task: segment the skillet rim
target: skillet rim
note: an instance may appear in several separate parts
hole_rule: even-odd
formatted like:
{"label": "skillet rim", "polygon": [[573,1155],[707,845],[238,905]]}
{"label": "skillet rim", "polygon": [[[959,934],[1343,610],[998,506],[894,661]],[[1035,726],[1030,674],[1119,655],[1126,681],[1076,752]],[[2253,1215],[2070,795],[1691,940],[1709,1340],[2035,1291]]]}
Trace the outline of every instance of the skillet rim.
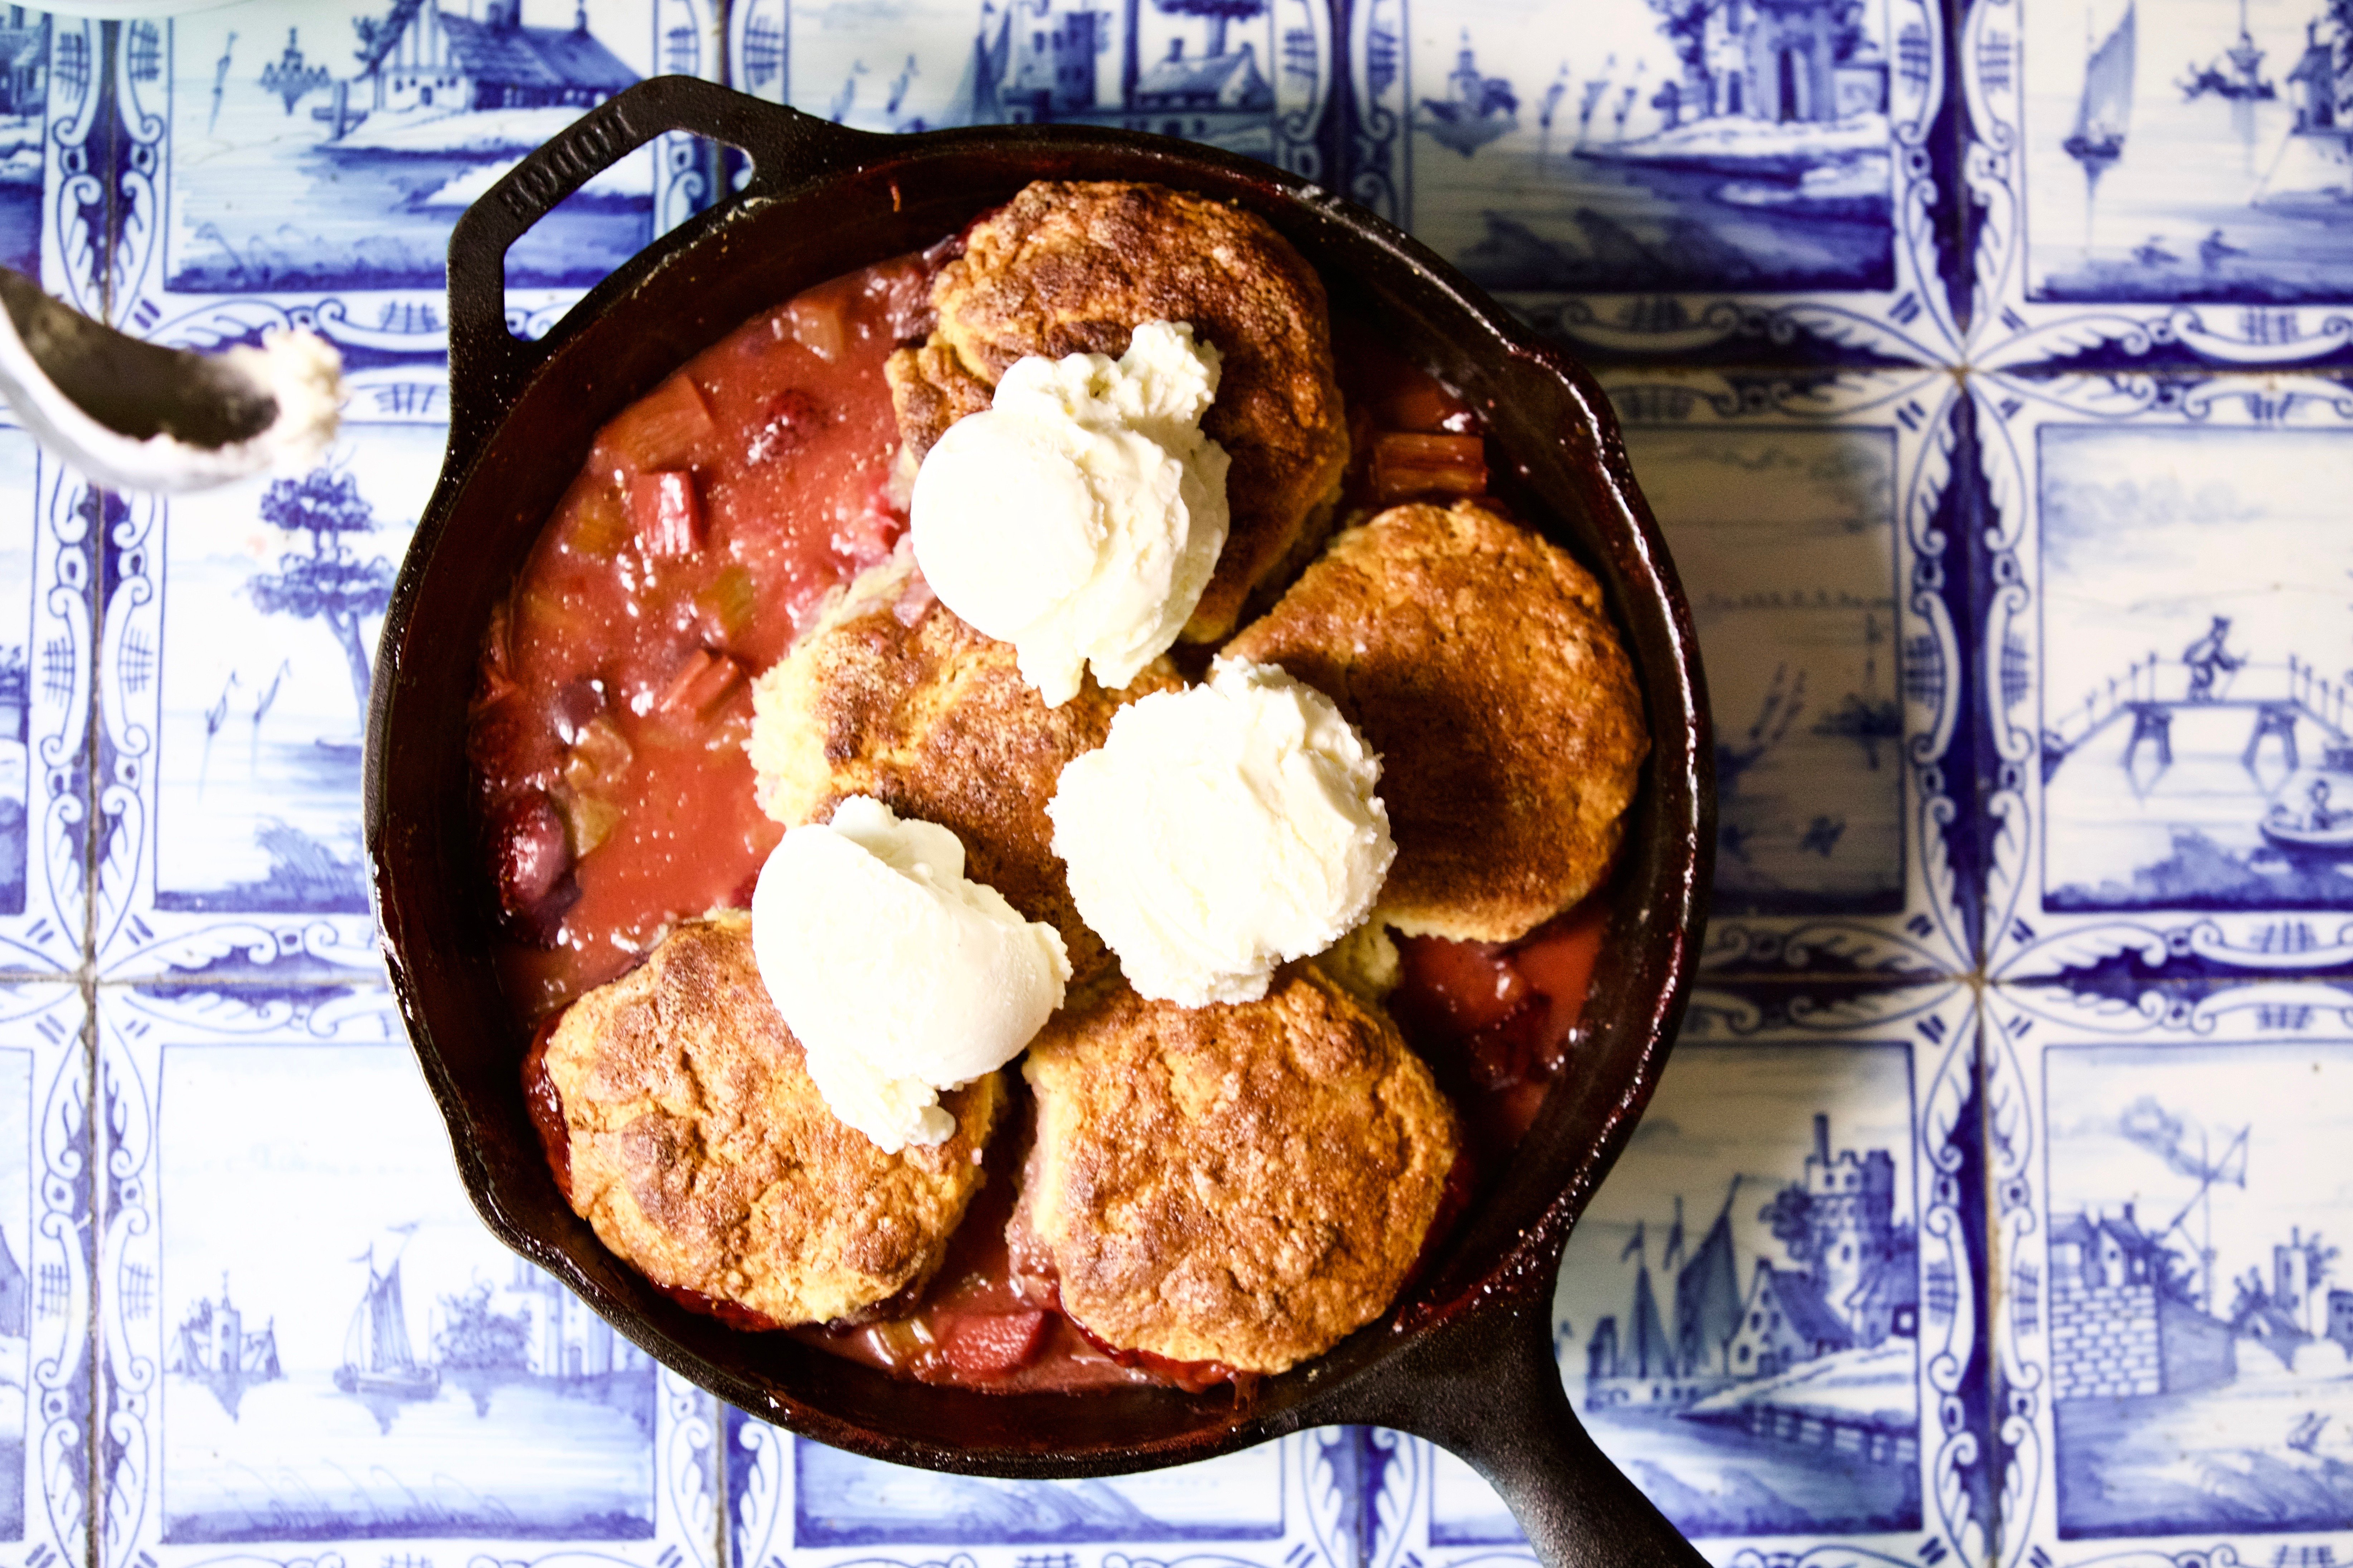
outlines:
{"label": "skillet rim", "polygon": [[[1696,962],[1714,833],[1710,746],[1695,635],[1662,542],[1634,482],[1609,406],[1582,366],[1526,331],[1432,253],[1384,221],[1302,179],[1252,161],[1166,139],[1068,126],[984,128],[892,138],[849,132],[702,82],[656,78],[591,113],[520,167],[461,220],[451,251],[450,454],[394,588],[371,707],[364,805],[370,880],[395,995],[446,1124],[468,1195],[501,1241],[555,1275],[657,1361],[740,1407],[816,1439],[880,1458],[949,1470],[1014,1476],[1092,1476],[1204,1458],[1332,1419],[1381,1397],[1405,1348],[1454,1322],[1500,1321],[1506,1305],[1548,1290],[1568,1228],[1623,1145],[1661,1071]],[[441,1048],[420,961],[433,947],[409,936],[414,824],[403,822],[388,776],[402,737],[434,717],[401,701],[428,576],[471,487],[493,476],[501,429],[600,323],[641,303],[676,268],[725,248],[760,221],[847,186],[876,195],[890,172],[1011,154],[1029,163],[1024,179],[1105,160],[1150,165],[1108,177],[1160,178],[1244,202],[1299,242],[1304,230],[1392,275],[1429,307],[1460,319],[1495,360],[1495,380],[1520,374],[1556,384],[1576,423],[1553,437],[1571,446],[1594,540],[1574,545],[1601,574],[1650,706],[1652,748],[1628,862],[1656,866],[1644,889],[1622,891],[1612,937],[1640,936],[1642,1006],[1596,1032],[1628,1039],[1629,1070],[1603,1085],[1585,1138],[1563,1139],[1570,1074],[1556,1081],[1514,1169],[1445,1249],[1451,1259],[1403,1305],[1315,1362],[1268,1383],[1282,1399],[1220,1411],[1216,1397],[1151,1396],[1191,1417],[1154,1436],[1068,1447],[939,1441],[881,1429],[776,1385],[734,1375],[705,1352],[714,1334],[748,1340],[637,1290],[615,1290],[520,1212],[484,1153],[478,1105]],[[591,292],[536,346],[507,339],[502,311],[483,315],[502,285],[496,267],[509,239],[596,168],[581,153],[601,118],[609,124],[675,120],[761,156],[749,194],[661,237]],[[869,1375],[896,1391],[966,1413],[1066,1396],[979,1395]],[[1526,479],[1525,448],[1498,447]],[[1575,531],[1549,516],[1538,527],[1556,539]],[[1129,1403],[1124,1395],[1091,1395],[1085,1404]]]}

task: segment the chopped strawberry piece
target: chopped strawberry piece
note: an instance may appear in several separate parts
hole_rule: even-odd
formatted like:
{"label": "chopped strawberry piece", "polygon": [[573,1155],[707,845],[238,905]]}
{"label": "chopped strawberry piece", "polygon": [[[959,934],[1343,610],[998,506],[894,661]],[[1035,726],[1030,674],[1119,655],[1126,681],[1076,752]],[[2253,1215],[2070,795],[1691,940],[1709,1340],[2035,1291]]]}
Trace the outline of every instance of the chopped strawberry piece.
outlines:
{"label": "chopped strawberry piece", "polygon": [[705,514],[702,497],[691,472],[665,470],[637,475],[630,482],[629,501],[636,533],[648,557],[678,559],[700,552],[706,539]]}
{"label": "chopped strawberry piece", "polygon": [[879,563],[888,557],[905,527],[904,519],[891,512],[878,498],[859,512],[839,521],[828,541],[835,552],[858,569]]}
{"label": "chopped strawberry piece", "polygon": [[546,898],[568,865],[562,820],[543,794],[535,793],[510,804],[497,814],[492,826],[492,849],[501,906],[510,913],[520,915]]}
{"label": "chopped strawberry piece", "polygon": [[1401,940],[1398,944],[1403,968],[1412,993],[1434,1000],[1440,1016],[1433,1021],[1453,1033],[1465,1035],[1505,1019],[1528,999],[1531,990],[1510,949],[1498,945],[1420,937]]}
{"label": "chopped strawberry piece", "polygon": [[578,883],[569,876],[572,860],[564,820],[544,794],[536,791],[497,808],[490,819],[490,851],[500,905],[518,934],[543,947],[553,942],[563,914],[579,896]]}
{"label": "chopped strawberry piece", "polygon": [[654,1288],[689,1310],[716,1319],[729,1328],[747,1331],[771,1331],[783,1329],[786,1325],[754,1310],[731,1300],[688,1289],[656,1283]]}
{"label": "chopped strawberry piece", "polygon": [[1429,433],[1461,432],[1468,428],[1471,412],[1466,403],[1435,381],[1417,379],[1398,389],[1383,401],[1381,408],[1382,422],[1395,430]]}
{"label": "chopped strawberry piece", "polygon": [[1011,1313],[962,1316],[955,1319],[946,1331],[941,1352],[955,1372],[967,1377],[987,1378],[1005,1375],[1027,1364],[1040,1352],[1048,1336],[1050,1314],[1040,1310]]}
{"label": "chopped strawberry piece", "polygon": [[744,677],[743,668],[729,658],[699,648],[689,659],[657,702],[659,710],[676,715],[706,716],[733,692]]}
{"label": "chopped strawberry piece", "polygon": [[526,1105],[559,1190],[567,1200],[571,1197],[569,1148],[570,1135],[561,1097],[545,1065],[545,1051],[566,1010],[560,1007],[540,1023],[526,1055],[523,1071]]}
{"label": "chopped strawberry piece", "polygon": [[798,389],[787,389],[770,397],[759,411],[756,423],[746,444],[745,456],[749,462],[761,463],[787,455],[807,443],[811,437],[831,421],[828,414],[808,393]]}
{"label": "chopped strawberry piece", "polygon": [[1507,1016],[1473,1031],[1464,1042],[1472,1079],[1482,1089],[1500,1089],[1538,1078],[1557,1065],[1557,1042],[1548,1040],[1549,1008],[1544,997],[1532,995]]}

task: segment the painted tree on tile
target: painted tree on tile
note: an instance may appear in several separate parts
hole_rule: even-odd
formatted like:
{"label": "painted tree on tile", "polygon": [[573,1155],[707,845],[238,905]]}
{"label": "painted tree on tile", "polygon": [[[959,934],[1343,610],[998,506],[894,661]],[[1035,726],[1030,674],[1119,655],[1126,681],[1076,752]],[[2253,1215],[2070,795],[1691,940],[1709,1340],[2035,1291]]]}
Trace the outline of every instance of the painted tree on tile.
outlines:
{"label": "painted tree on tile", "polygon": [[247,585],[254,603],[261,612],[323,620],[335,637],[346,659],[358,710],[364,721],[369,700],[371,668],[362,626],[366,617],[382,613],[388,601],[394,570],[391,561],[381,555],[363,560],[350,540],[379,526],[353,476],[321,467],[297,479],[272,480],[259,505],[263,520],[280,530],[310,535],[309,554],[290,553],[277,572],[256,577]]}
{"label": "painted tree on tile", "polygon": [[449,1371],[522,1372],[530,1370],[530,1313],[527,1308],[513,1313],[500,1313],[492,1308],[491,1285],[478,1279],[467,1292],[440,1295],[442,1325],[434,1335],[436,1361]]}
{"label": "painted tree on tile", "polygon": [[1210,28],[1208,54],[1211,57],[1222,56],[1226,51],[1228,27],[1231,22],[1248,20],[1265,14],[1268,0],[1155,0],[1156,7],[1166,15],[1178,15],[1204,17],[1209,19]]}

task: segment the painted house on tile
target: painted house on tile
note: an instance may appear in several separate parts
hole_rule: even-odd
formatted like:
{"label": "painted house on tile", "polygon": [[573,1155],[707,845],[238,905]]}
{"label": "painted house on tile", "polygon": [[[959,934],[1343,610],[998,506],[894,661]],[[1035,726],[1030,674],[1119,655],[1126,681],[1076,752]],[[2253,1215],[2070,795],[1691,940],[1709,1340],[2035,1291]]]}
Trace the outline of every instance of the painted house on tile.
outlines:
{"label": "painted house on tile", "polygon": [[2299,1227],[2292,1227],[2289,1242],[2274,1246],[2271,1301],[2287,1322],[2305,1338],[2320,1338],[2325,1331],[2325,1272],[2328,1263],[2316,1238],[2308,1244]]}
{"label": "painted house on tile", "polygon": [[[1079,122],[1208,139],[1262,127],[1274,106],[1274,92],[1249,40],[1228,47],[1229,16],[1210,14],[1205,48],[1195,52],[1181,35],[1169,40],[1166,54],[1149,63],[1142,58],[1141,0],[1125,0],[1115,31],[1109,25],[1111,13],[1095,9],[1089,0],[1016,0],[993,20],[986,11],[960,85],[945,118],[949,124]],[[1097,90],[1097,59],[1116,43],[1120,58],[1119,96],[1106,103]]]}
{"label": "painted house on tile", "polygon": [[2322,37],[2318,20],[2307,23],[2306,48],[2286,78],[2287,94],[2295,109],[2295,133],[2353,129],[2353,59],[2345,59],[2333,38]]}
{"label": "painted house on tile", "polygon": [[526,1300],[529,1322],[536,1327],[530,1342],[530,1371],[541,1376],[573,1382],[649,1369],[651,1363],[643,1350],[615,1333],[611,1327],[551,1276],[524,1260],[517,1259],[510,1289]]}
{"label": "painted house on tile", "polygon": [[1684,75],[1677,103],[1697,107],[1700,117],[1741,116],[1774,122],[1829,122],[1885,109],[1887,84],[1886,62],[1862,32],[1859,6],[1847,0],[1695,0],[1673,8],[1666,23],[1671,33],[1697,39],[1684,47]]}
{"label": "painted house on tile", "polygon": [[1096,55],[1109,41],[1101,29],[1106,15],[1085,6],[1055,10],[1049,0],[1031,0],[1008,7],[999,28],[1004,46],[996,97],[1009,118],[1021,122],[1044,122],[1058,117],[1090,110],[1096,106]]}
{"label": "painted house on tile", "polygon": [[9,1247],[5,1232],[0,1232],[0,1336],[24,1338],[27,1331],[27,1281],[24,1271]]}
{"label": "painted house on tile", "polygon": [[0,115],[34,115],[45,111],[47,93],[48,20],[46,15],[13,5],[0,11]]}
{"label": "painted house on tile", "polygon": [[2229,1382],[2237,1373],[2232,1327],[2200,1310],[2172,1271],[2170,1250],[2139,1226],[2129,1202],[2115,1215],[2074,1214],[2055,1224],[2050,1245],[2052,1352],[2058,1399],[2190,1392]]}
{"label": "painted house on tile", "polygon": [[1621,1340],[1616,1318],[1601,1319],[1588,1343],[1587,1400],[1590,1407],[1654,1405],[1680,1406],[1715,1398],[1739,1383],[1779,1376],[1796,1366],[1842,1352],[1874,1351],[1893,1339],[1911,1340],[1916,1333],[1916,1245],[1894,1215],[1894,1159],[1884,1150],[1831,1152],[1828,1116],[1815,1116],[1814,1144],[1800,1182],[1785,1188],[1763,1212],[1790,1253],[1792,1268],[1758,1258],[1745,1299],[1739,1294],[1730,1214],[1740,1186],[1736,1179],[1708,1233],[1675,1278],[1676,1327],[1672,1336],[1661,1318],[1645,1257],[1639,1264],[1629,1330]]}
{"label": "painted house on tile", "polygon": [[360,77],[374,111],[443,107],[471,110],[509,108],[594,107],[637,81],[636,74],[589,32],[584,3],[569,28],[523,25],[520,18],[520,0],[489,0],[480,19],[444,11],[435,0],[396,0],[387,16],[363,20]]}
{"label": "painted house on tile", "polygon": [[1798,1270],[1778,1268],[1760,1259],[1740,1324],[1729,1346],[1729,1358],[1738,1375],[1771,1377],[1801,1363],[1852,1348],[1855,1342],[1849,1325],[1829,1307],[1812,1276]]}

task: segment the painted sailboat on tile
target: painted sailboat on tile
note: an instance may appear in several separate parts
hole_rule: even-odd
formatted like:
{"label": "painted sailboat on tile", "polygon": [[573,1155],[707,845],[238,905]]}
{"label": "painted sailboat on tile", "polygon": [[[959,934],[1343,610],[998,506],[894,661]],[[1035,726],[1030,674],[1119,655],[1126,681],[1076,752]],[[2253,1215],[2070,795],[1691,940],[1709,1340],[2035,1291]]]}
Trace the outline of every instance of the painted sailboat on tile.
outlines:
{"label": "painted sailboat on tile", "polygon": [[2084,84],[2073,131],[2062,144],[2094,181],[2122,155],[2130,119],[2137,37],[2135,6],[2128,4],[2115,28],[2087,57]]}
{"label": "painted sailboat on tile", "polygon": [[335,1385],[347,1394],[385,1395],[412,1399],[430,1399],[439,1388],[439,1369],[417,1362],[408,1334],[400,1281],[400,1259],[397,1254],[381,1272],[375,1268],[373,1247],[360,1260],[366,1268],[369,1279],[347,1329],[342,1365],[334,1372]]}

